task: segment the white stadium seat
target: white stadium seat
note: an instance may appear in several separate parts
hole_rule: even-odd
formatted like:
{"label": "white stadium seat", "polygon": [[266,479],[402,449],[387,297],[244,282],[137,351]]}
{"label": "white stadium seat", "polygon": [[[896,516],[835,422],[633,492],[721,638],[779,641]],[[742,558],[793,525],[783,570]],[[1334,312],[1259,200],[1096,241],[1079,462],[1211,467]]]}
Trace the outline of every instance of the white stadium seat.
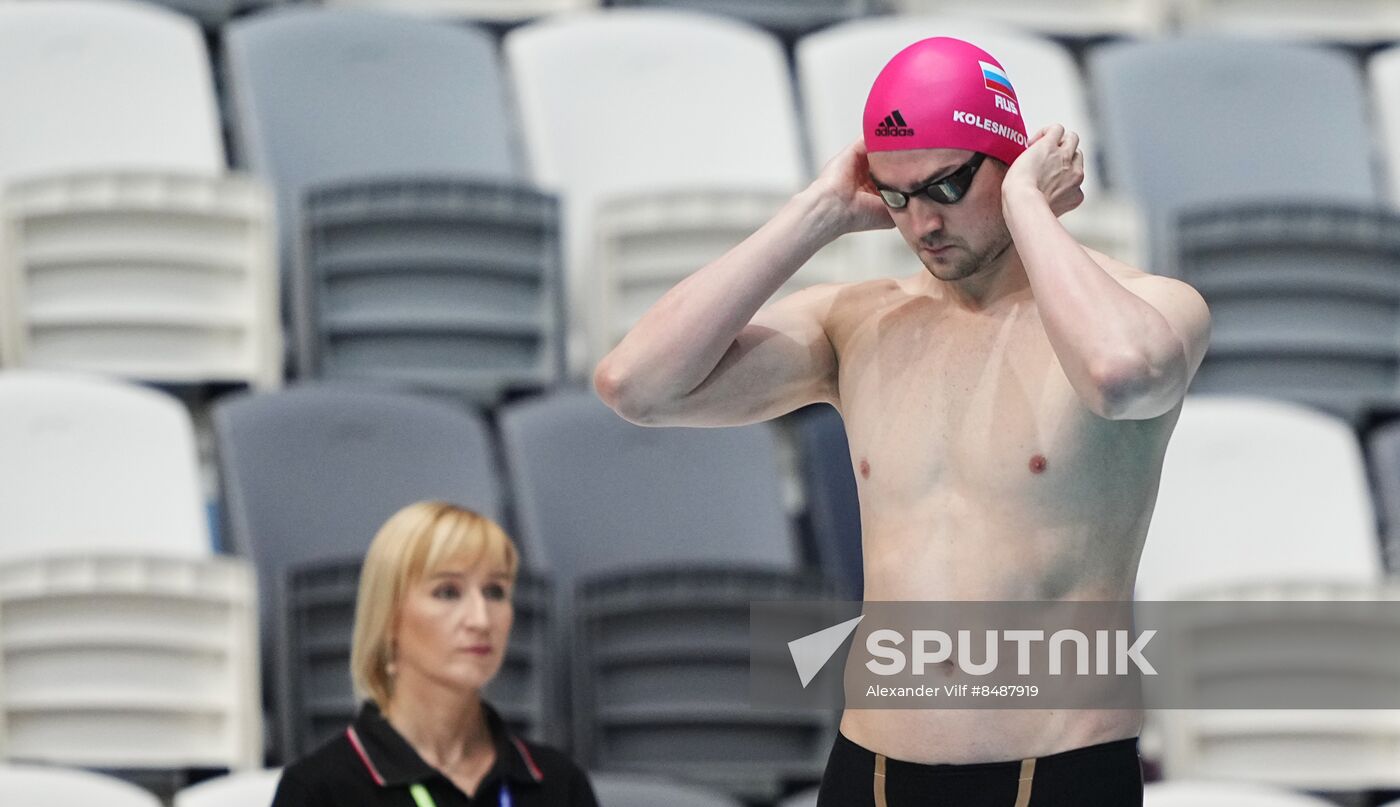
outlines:
{"label": "white stadium seat", "polygon": [[113,551],[0,561],[0,611],[4,612],[5,630],[0,637],[0,745],[9,758],[98,768],[252,768],[262,763],[262,717],[256,637],[257,602],[251,565],[239,558],[182,559]]}
{"label": "white stadium seat", "polygon": [[1246,784],[1222,782],[1169,781],[1148,784],[1144,792],[1144,807],[1328,807],[1332,802],[1302,794],[1285,790]]}
{"label": "white stadium seat", "polygon": [[0,372],[0,485],[0,558],[31,557],[62,552],[131,551],[183,557],[204,557],[212,552],[208,521],[203,505],[194,428],[189,414],[175,398],[147,388],[104,379],[33,371]]}
{"label": "white stadium seat", "polygon": [[[605,320],[643,307],[663,291],[755,228],[778,200],[798,190],[806,178],[791,82],[780,42],[766,31],[714,16],[663,10],[625,10],[560,17],[526,26],[507,34],[504,47],[514,81],[531,169],[537,183],[562,195],[566,216],[566,262],[571,303],[570,368],[573,375],[585,376],[624,320]],[[597,289],[605,276],[627,301],[604,312],[607,297]],[[818,265],[793,278],[798,286],[831,278]],[[765,196],[749,225],[738,225],[730,207],[749,209]],[[662,261],[623,252],[657,246],[665,247]],[[609,257],[608,274],[600,274],[598,249]],[[638,267],[639,278],[620,274],[631,266]],[[599,208],[613,205],[599,224]]]}
{"label": "white stadium seat", "polygon": [[181,790],[175,796],[172,807],[270,807],[282,774],[281,769],[263,769],[240,772],[208,780]]}
{"label": "white stadium seat", "polygon": [[104,807],[160,807],[161,802],[151,793],[133,784],[108,776],[86,771],[36,765],[0,763],[0,798],[7,807],[70,807],[74,805],[100,805]]}

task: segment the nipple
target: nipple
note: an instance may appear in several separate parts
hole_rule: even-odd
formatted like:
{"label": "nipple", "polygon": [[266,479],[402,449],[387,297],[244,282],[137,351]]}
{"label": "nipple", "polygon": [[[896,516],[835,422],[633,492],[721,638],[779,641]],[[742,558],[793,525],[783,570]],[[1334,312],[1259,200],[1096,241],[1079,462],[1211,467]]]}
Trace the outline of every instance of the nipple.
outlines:
{"label": "nipple", "polygon": [[1034,454],[1029,461],[1029,469],[1034,474],[1039,474],[1045,471],[1047,464],[1046,458],[1040,454]]}

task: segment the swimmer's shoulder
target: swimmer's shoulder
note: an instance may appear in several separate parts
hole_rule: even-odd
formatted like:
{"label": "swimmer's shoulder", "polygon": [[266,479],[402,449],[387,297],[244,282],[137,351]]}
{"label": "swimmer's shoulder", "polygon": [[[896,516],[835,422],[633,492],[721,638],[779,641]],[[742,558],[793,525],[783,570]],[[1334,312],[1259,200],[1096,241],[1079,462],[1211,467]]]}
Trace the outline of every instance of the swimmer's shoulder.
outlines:
{"label": "swimmer's shoulder", "polygon": [[1208,345],[1211,329],[1211,318],[1208,305],[1201,294],[1183,280],[1154,274],[1138,269],[1097,251],[1086,248],[1087,253],[1126,289],[1153,306],[1160,312],[1185,342],[1190,370],[1188,375],[1194,375],[1202,360]]}
{"label": "swimmer's shoulder", "polygon": [[902,279],[891,277],[882,277],[865,280],[839,283],[825,283],[809,288],[821,290],[813,295],[812,302],[820,307],[821,318],[830,335],[847,332],[894,303],[908,298],[911,293]]}
{"label": "swimmer's shoulder", "polygon": [[1150,302],[1157,302],[1174,297],[1178,298],[1185,297],[1199,300],[1200,296],[1196,291],[1182,280],[1148,272],[1090,248],[1085,247],[1086,252],[1111,276],[1127,289]]}
{"label": "swimmer's shoulder", "polygon": [[1190,287],[1177,279],[1151,273],[1098,251],[1085,247],[1086,252],[1107,273],[1121,284],[1126,289],[1151,302],[1165,294],[1170,295]]}
{"label": "swimmer's shoulder", "polygon": [[872,303],[877,304],[907,293],[901,280],[894,278],[875,278],[870,280],[820,283],[807,286],[778,300],[774,305],[800,306],[826,321],[848,317],[853,314],[868,309]]}
{"label": "swimmer's shoulder", "polygon": [[1084,247],[1085,252],[1108,274],[1124,284],[1144,278],[1154,276],[1149,273],[1137,267],[1094,249],[1088,247]]}

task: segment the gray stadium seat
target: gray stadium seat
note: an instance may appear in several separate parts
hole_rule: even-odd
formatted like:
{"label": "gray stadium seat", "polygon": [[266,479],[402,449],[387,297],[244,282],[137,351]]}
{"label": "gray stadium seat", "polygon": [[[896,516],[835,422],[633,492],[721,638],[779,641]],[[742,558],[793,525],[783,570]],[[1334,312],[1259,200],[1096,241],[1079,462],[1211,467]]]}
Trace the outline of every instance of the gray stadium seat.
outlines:
{"label": "gray stadium seat", "polygon": [[213,418],[224,498],[224,536],[236,552],[251,557],[259,574],[265,668],[274,669],[278,663],[272,634],[281,610],[280,585],[290,568],[311,561],[362,556],[380,525],[399,508],[419,500],[444,500],[467,506],[499,521],[501,516],[500,494],[486,428],[477,416],[455,407],[401,393],[330,385],[295,388],[267,395],[245,395],[223,400],[216,406]]}
{"label": "gray stadium seat", "polygon": [[587,390],[571,390],[503,407],[499,420],[521,537],[529,554],[550,569],[563,590],[571,589],[574,751],[584,764],[599,769],[672,774],[745,798],[772,799],[787,782],[816,777],[836,728],[832,714],[756,712],[748,703],[748,603],[759,600],[819,599],[828,593],[819,580],[803,573],[785,520],[772,428],[765,424],[729,429],[647,429],[624,422]]}
{"label": "gray stadium seat", "polygon": [[830,592],[819,579],[798,574],[711,564],[596,575],[578,583],[572,600],[573,752],[590,768],[677,776],[749,801],[769,802],[792,783],[809,783],[819,778],[837,728],[837,711],[790,711],[756,707],[750,702],[751,662],[750,609],[753,602],[823,600]]}
{"label": "gray stadium seat", "polygon": [[513,389],[539,389],[555,383],[563,374],[563,322],[558,208],[552,196],[521,187],[467,180],[348,181],[311,189],[304,203],[304,262],[294,281],[299,288],[297,335],[300,375],[330,380],[387,379],[427,390],[458,394],[476,402],[492,403]]}
{"label": "gray stadium seat", "polygon": [[570,389],[506,405],[499,413],[503,447],[516,505],[516,522],[526,555],[562,583],[597,573],[698,563],[733,564],[795,572],[800,562],[783,510],[774,432],[765,423],[730,429],[649,429],[629,424],[607,408],[590,390]]}
{"label": "gray stadium seat", "polygon": [[1171,39],[1108,45],[1090,53],[1090,72],[1102,123],[1100,133],[1110,181],[1137,199],[1148,216],[1153,271],[1170,272],[1170,252],[1165,245],[1171,216],[1179,209],[1196,205],[1243,201],[1287,201],[1310,205],[1325,202],[1373,205],[1381,199],[1373,166],[1365,97],[1359,67],[1345,54],[1309,46],[1253,40]]}
{"label": "gray stadium seat", "polygon": [[[315,561],[292,568],[284,578],[281,644],[277,669],[279,699],[289,710],[283,723],[282,746],[288,759],[305,755],[352,722],[358,709],[350,676],[350,655],[361,558]],[[553,667],[548,649],[552,595],[546,580],[522,568],[514,593],[514,622],[504,664],[484,693],[518,735],[541,738],[548,719],[545,696]]]}
{"label": "gray stadium seat", "polygon": [[740,807],[739,803],[723,795],[660,778],[645,777],[603,773],[591,773],[589,777],[595,793],[602,807],[656,807],[661,804],[670,807]]}
{"label": "gray stadium seat", "polygon": [[799,464],[806,496],[808,519],[819,565],[827,578],[837,583],[842,596],[859,601],[863,596],[863,549],[858,492],[842,417],[835,408],[827,405],[816,405],[803,410],[794,417],[794,432],[800,459]]}
{"label": "gray stadium seat", "polygon": [[1180,213],[1174,235],[1176,273],[1202,293],[1211,308],[1213,324],[1210,348],[1192,385],[1192,391],[1249,394],[1288,399],[1319,406],[1359,424],[1373,407],[1394,409],[1400,387],[1400,245],[1400,215],[1346,205],[1264,204],[1195,206]]}
{"label": "gray stadium seat", "polygon": [[1107,46],[1091,55],[1091,71],[1099,99],[1111,178],[1126,186],[1148,213],[1153,270],[1184,277],[1206,296],[1215,320],[1212,344],[1192,391],[1261,394],[1314,403],[1356,421],[1370,405],[1392,403],[1400,386],[1400,348],[1393,337],[1400,320],[1400,220],[1382,212],[1382,197],[1373,164],[1361,72],[1348,56],[1311,46],[1246,40],[1188,39],[1166,42]]}
{"label": "gray stadium seat", "polygon": [[766,28],[785,36],[797,36],[825,26],[869,13],[874,5],[870,0],[611,0],[611,6],[644,6],[683,9],[735,17]]}
{"label": "gray stadium seat", "polygon": [[[559,313],[556,214],[551,198],[520,187],[522,174],[513,143],[516,138],[493,38],[484,31],[406,16],[368,12],[295,9],[261,15],[228,26],[224,66],[231,100],[235,152],[240,163],[267,177],[279,191],[284,287],[297,336],[298,376],[390,378],[450,389],[484,400],[516,384],[531,387],[554,380]],[[475,371],[453,373],[448,368],[476,363]],[[454,305],[452,317],[442,316],[443,302]],[[344,228],[355,228],[353,244],[344,237]],[[405,260],[404,243],[415,244]]]}
{"label": "gray stadium seat", "polygon": [[297,231],[296,213],[306,187],[332,180],[452,175],[509,181],[519,175],[511,143],[511,129],[492,38],[472,27],[443,25],[409,17],[369,12],[299,8],[280,10],[233,22],[225,33],[224,69],[232,108],[232,135],[237,162],[271,179],[278,190],[286,248]]}

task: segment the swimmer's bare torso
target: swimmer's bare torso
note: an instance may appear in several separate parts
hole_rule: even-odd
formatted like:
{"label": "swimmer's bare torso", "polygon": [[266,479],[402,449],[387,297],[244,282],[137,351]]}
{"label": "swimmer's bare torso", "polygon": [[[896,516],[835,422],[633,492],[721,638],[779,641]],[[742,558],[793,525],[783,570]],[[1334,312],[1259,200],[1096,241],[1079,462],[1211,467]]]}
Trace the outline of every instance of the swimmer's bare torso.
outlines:
{"label": "swimmer's bare torso", "polygon": [[[826,328],[838,358],[837,402],[846,425],[861,504],[865,567],[865,597],[872,601],[941,600],[1131,600],[1135,570],[1155,498],[1162,457],[1179,409],[1149,420],[1106,420],[1085,409],[1061,370],[1029,293],[1016,295],[983,312],[969,314],[931,294],[924,276],[856,283],[835,293]],[[900,760],[961,763],[1039,756],[1138,734],[1141,716],[1136,712],[1079,710],[848,710],[841,730],[856,743]],[[1132,270],[1116,266],[1117,275],[1127,280]]]}
{"label": "swimmer's bare torso", "polygon": [[[750,238],[668,291],[598,366],[594,378],[600,397],[627,419],[645,425],[726,426],[769,420],[814,402],[829,402],[844,414],[861,501],[867,600],[1128,600],[1155,497],[1162,459],[1187,386],[1205,350],[1210,318],[1198,293],[1178,281],[1152,276],[1078,245],[1056,219],[1081,201],[1082,161],[1075,138],[1054,126],[1010,168],[988,159],[956,206],[913,200],[907,210],[887,211],[871,182],[876,167],[858,140]],[[1078,710],[879,710],[847,710],[841,728],[852,741],[893,758],[924,763],[968,763],[1040,756],[1138,734],[1138,712]],[[844,233],[889,227],[895,224],[928,271],[907,277],[811,286],[765,306],[782,284],[823,247]],[[882,182],[913,188],[966,162],[969,151],[888,152],[879,159]]]}

